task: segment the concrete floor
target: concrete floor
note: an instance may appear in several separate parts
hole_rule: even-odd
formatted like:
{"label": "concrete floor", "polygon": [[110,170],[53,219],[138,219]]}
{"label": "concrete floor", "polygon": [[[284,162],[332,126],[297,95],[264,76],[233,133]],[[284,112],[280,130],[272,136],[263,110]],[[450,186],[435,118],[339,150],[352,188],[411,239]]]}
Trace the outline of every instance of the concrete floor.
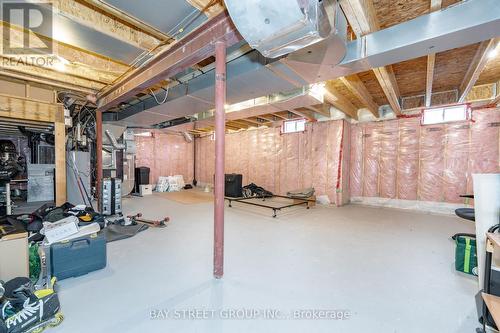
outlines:
{"label": "concrete floor", "polygon": [[[320,206],[310,210],[294,208],[274,219],[270,217],[272,211],[251,207],[236,207],[226,209],[226,242],[225,275],[222,281],[212,279],[212,204],[182,205],[154,195],[150,197],[125,199],[123,205],[129,213],[142,211],[146,217],[157,218],[169,215],[172,221],[166,229],[150,229],[130,239],[108,244],[108,268],[82,277],[65,280],[59,283],[60,298],[66,319],[54,332],[258,332],[473,332],[477,325],[474,298],[477,287],[476,279],[456,273],[453,266],[454,244],[449,238],[454,232],[473,232],[473,224],[457,218],[351,205],[340,208]],[[350,317],[344,320],[284,319],[296,310],[320,310],[349,311]],[[220,317],[239,316],[242,309],[255,310],[246,314],[247,319],[228,320]],[[183,312],[191,309],[215,310],[203,313]],[[267,314],[282,319],[262,319],[267,308]],[[174,319],[190,314],[198,319]],[[151,319],[151,311],[155,311],[157,319]],[[170,319],[163,319],[168,309]],[[304,312],[303,316],[310,316],[313,312]]]}

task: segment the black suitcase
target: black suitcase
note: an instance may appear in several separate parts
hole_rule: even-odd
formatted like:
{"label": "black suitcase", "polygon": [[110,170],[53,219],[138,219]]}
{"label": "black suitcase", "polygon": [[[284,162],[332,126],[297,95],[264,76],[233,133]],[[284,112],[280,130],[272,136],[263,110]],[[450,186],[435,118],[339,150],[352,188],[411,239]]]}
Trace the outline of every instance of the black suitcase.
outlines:
{"label": "black suitcase", "polygon": [[230,197],[242,197],[242,175],[240,174],[225,174],[225,196]]}
{"label": "black suitcase", "polygon": [[105,268],[107,260],[106,247],[106,239],[103,234],[94,234],[71,240],[52,244],[50,247],[50,269],[51,275],[57,277],[58,280],[84,275],[90,272]]}

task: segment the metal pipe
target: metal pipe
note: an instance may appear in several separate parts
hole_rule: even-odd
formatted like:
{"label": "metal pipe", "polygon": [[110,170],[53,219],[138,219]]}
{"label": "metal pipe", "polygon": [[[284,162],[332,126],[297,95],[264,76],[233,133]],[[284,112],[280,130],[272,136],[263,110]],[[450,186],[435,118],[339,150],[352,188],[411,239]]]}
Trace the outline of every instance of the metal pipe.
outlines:
{"label": "metal pipe", "polygon": [[8,215],[12,215],[12,210],[10,186],[10,182],[6,182],[8,183],[5,183],[5,197],[6,203],[5,201],[6,209],[6,214]]}
{"label": "metal pipe", "polygon": [[224,249],[224,184],[225,180],[224,173],[225,147],[225,114],[226,92],[226,43],[218,40],[215,44],[216,65],[215,86],[215,176],[214,199],[214,275],[215,279],[221,279],[223,275]]}
{"label": "metal pipe", "polygon": [[111,143],[113,147],[114,148],[119,150],[123,150],[127,147],[126,146],[125,144],[119,144],[116,138],[109,130],[105,130],[105,132]]}
{"label": "metal pipe", "polygon": [[96,180],[95,184],[96,188],[96,196],[98,204],[98,210],[100,213],[102,209],[100,197],[101,193],[100,187],[103,176],[102,162],[102,145],[103,141],[102,120],[102,110],[96,110],[96,165]]}

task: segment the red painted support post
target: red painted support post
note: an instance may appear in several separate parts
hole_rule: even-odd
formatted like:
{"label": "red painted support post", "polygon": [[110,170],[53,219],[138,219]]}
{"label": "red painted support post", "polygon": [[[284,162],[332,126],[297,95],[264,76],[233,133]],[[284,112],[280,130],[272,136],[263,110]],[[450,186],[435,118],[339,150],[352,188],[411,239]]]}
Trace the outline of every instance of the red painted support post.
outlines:
{"label": "red painted support post", "polygon": [[103,176],[102,161],[102,131],[103,133],[102,126],[102,111],[98,109],[96,112],[96,155],[97,159],[96,164],[96,184],[95,182],[96,190],[96,196],[97,202],[98,210],[100,213],[102,208],[101,205],[101,201],[100,199],[101,191],[100,187]]}
{"label": "red painted support post", "polygon": [[215,45],[216,71],[215,94],[215,166],[214,221],[214,277],[218,279],[222,278],[223,274],[224,248],[224,196],[225,178],[224,171],[225,149],[225,113],[226,91],[226,43],[219,41]]}

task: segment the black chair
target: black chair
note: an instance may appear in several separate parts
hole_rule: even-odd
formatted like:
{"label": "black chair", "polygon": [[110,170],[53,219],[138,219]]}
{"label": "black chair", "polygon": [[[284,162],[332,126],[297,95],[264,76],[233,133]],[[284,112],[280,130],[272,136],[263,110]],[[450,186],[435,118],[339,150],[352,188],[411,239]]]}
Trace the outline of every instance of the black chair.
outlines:
{"label": "black chair", "polygon": [[459,217],[472,221],[475,221],[475,210],[472,208],[459,208],[455,210],[455,214]]}
{"label": "black chair", "polygon": [[[473,208],[459,208],[455,210],[455,214],[459,217],[467,220],[475,222],[475,212]],[[477,236],[475,234],[465,233],[458,233],[454,235],[453,234],[452,239],[455,240],[458,236],[462,236],[471,237],[475,238]],[[460,197],[469,198],[473,199],[475,195],[460,195]]]}

